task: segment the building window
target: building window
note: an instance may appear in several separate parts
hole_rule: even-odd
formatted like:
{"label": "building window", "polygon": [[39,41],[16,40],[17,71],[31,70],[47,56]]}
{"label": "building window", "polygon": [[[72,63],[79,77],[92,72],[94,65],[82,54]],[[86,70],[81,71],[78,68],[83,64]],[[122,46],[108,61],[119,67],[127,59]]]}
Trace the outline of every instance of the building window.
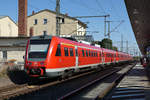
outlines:
{"label": "building window", "polygon": [[48,19],[44,19],[44,24],[47,24],[48,21],[46,20]]}
{"label": "building window", "polygon": [[34,25],[37,25],[38,24],[38,20],[36,18],[34,21]]}
{"label": "building window", "polygon": [[47,31],[43,31],[43,34],[46,35],[47,33]]}
{"label": "building window", "polygon": [[7,51],[2,51],[3,53],[3,59],[7,59]]}

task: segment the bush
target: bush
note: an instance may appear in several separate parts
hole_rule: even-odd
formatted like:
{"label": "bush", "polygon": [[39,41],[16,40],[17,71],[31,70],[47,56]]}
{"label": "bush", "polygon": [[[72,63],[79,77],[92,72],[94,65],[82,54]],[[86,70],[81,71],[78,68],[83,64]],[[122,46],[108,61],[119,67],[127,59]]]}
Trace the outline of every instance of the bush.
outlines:
{"label": "bush", "polygon": [[8,66],[4,65],[3,64],[0,68],[0,77],[7,77],[7,70]]}

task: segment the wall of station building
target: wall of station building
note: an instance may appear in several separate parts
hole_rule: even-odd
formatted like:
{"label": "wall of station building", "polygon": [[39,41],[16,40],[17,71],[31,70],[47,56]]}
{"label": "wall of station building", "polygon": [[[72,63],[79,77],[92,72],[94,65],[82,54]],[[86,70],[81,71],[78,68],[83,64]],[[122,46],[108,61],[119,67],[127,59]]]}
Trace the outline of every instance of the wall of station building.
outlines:
{"label": "wall of station building", "polygon": [[17,61],[15,62],[24,62],[23,56],[25,55],[25,51],[0,51],[0,59],[1,63],[3,61],[9,61],[13,59]]}

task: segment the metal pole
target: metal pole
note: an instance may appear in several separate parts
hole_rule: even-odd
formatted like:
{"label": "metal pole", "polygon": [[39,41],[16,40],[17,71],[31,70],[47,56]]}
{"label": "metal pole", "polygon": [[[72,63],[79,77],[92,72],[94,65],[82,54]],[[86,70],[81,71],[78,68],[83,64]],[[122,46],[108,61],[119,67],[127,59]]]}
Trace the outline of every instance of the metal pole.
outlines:
{"label": "metal pole", "polygon": [[123,53],[123,35],[121,33],[121,50]]}
{"label": "metal pole", "polygon": [[126,41],[126,53],[128,53],[128,41]]}
{"label": "metal pole", "polygon": [[60,36],[60,0],[56,0],[56,36]]}
{"label": "metal pole", "polygon": [[106,36],[106,15],[104,18],[104,36]]}
{"label": "metal pole", "polygon": [[108,21],[108,37],[110,40],[110,21]]}

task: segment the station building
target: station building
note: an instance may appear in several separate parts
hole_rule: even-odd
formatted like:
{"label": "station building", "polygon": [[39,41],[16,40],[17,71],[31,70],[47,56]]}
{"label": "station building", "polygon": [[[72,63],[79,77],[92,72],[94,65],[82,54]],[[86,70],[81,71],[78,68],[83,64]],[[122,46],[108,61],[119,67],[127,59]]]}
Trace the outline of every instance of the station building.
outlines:
{"label": "station building", "polygon": [[[19,62],[23,62],[23,57],[25,53],[25,48],[27,40],[32,36],[34,36],[41,35],[45,33],[48,35],[56,36],[56,12],[46,9],[35,13],[34,10],[30,16],[27,16],[27,31],[25,36],[20,36],[20,34],[17,28],[22,26],[19,26],[19,22],[18,21],[18,25],[9,17],[8,16],[4,16],[0,17],[0,61],[4,61],[2,60],[8,61],[12,59],[14,59],[18,61]],[[79,20],[69,16],[66,14],[60,14],[61,19],[61,25],[60,36],[65,37],[78,37],[76,38],[82,37],[82,38],[86,36],[86,31],[87,25]],[[86,39],[85,37],[84,39]],[[89,36],[88,37],[89,39]]]}
{"label": "station building", "polygon": [[[55,36],[56,34],[56,12],[46,9],[35,13],[33,10],[32,15],[28,16],[27,21],[27,36],[33,36],[40,35],[44,33],[45,33],[49,35]],[[60,31],[60,35],[63,36],[73,35],[78,36],[84,36],[86,35],[86,31],[87,25],[79,20],[75,18],[68,16],[68,14],[60,14],[60,27],[61,27]]]}

